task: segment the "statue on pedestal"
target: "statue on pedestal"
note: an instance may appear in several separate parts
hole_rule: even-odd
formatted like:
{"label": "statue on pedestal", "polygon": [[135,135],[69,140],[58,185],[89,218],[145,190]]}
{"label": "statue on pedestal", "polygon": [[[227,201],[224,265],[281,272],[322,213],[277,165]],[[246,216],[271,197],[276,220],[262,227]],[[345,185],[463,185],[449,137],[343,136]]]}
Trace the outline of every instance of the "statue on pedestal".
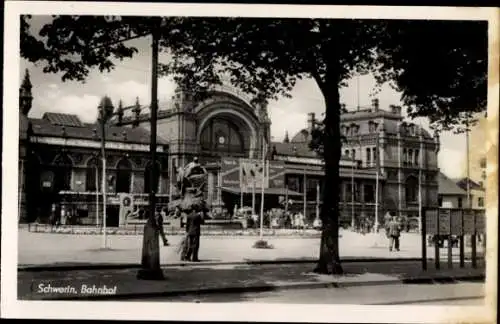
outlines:
{"label": "statue on pedestal", "polygon": [[174,209],[178,206],[182,210],[187,210],[192,209],[195,205],[200,207],[201,209],[206,210],[207,209],[204,197],[204,189],[208,178],[208,174],[206,170],[199,162],[197,157],[194,157],[192,161],[188,163],[185,167],[179,167],[177,174],[177,181],[176,186],[179,193],[180,197],[169,204],[170,209]]}

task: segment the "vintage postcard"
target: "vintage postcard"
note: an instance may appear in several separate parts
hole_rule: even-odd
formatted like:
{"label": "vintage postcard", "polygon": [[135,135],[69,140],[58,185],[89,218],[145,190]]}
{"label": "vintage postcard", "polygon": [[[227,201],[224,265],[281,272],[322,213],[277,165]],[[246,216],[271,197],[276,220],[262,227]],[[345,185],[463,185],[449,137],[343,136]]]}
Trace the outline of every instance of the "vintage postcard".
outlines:
{"label": "vintage postcard", "polygon": [[497,254],[498,72],[499,60],[498,9],[491,8],[402,7],[351,6],[106,3],[10,1],[5,4],[2,219],[2,315],[9,318],[240,321],[340,322],[489,323],[496,320]]}

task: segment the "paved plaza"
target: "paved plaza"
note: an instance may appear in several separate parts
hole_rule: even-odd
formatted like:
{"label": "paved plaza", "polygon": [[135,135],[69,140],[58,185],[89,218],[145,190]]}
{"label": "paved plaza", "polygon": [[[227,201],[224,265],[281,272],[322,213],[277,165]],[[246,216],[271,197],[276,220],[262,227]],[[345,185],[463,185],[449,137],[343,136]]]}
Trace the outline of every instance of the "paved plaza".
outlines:
{"label": "paved plaza", "polygon": [[[108,250],[101,249],[103,245],[102,236],[94,235],[79,235],[35,233],[20,229],[18,239],[18,266],[40,266],[102,264],[136,264],[140,262],[142,246],[142,236],[118,235],[108,235]],[[251,247],[259,237],[237,236],[201,236],[200,261],[213,262],[227,262],[264,261],[295,260],[300,259],[313,260],[318,258],[320,238],[314,238],[265,237],[269,243],[273,245],[274,249],[256,249]],[[389,252],[388,243],[384,234],[375,234],[363,235],[343,230],[340,240],[340,256],[345,259],[388,258],[396,259],[405,258],[421,258],[421,240],[419,235],[414,233],[403,233],[401,239],[401,252]],[[177,252],[182,236],[168,236],[170,246],[160,246],[160,262],[164,265],[180,262]],[[432,258],[434,254],[433,248],[428,246],[428,257]],[[447,249],[441,249],[442,258],[446,257]],[[453,254],[458,257],[459,249],[453,248]],[[466,248],[466,255],[470,249]]]}

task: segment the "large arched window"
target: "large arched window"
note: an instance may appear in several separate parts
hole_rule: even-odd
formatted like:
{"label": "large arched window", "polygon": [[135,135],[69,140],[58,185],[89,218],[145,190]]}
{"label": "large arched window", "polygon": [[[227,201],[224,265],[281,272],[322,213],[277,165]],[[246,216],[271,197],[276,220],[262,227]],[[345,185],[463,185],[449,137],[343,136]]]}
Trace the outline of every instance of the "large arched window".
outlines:
{"label": "large arched window", "polygon": [[130,191],[131,183],[132,167],[130,161],[126,159],[121,159],[117,165],[116,188],[116,192],[129,193]]}
{"label": "large arched window", "polygon": [[406,195],[406,201],[409,202],[413,202],[417,201],[418,191],[418,181],[416,177],[412,176],[411,176],[407,178],[405,187]]}
{"label": "large arched window", "polygon": [[151,170],[152,172],[151,162],[148,162],[145,169],[144,180],[144,193],[150,193],[151,189],[151,185],[154,189],[156,194],[159,190],[159,186],[160,170],[161,170],[159,162],[156,163],[156,176],[152,182],[151,177]]}
{"label": "large arched window", "polygon": [[213,118],[208,123],[206,127],[202,130],[200,140],[201,138],[201,146],[203,150],[213,152],[235,154],[245,154],[245,147],[243,137],[240,129],[232,122],[228,119],[224,118]]}
{"label": "large arched window", "polygon": [[100,186],[102,174],[102,171],[97,159],[95,157],[90,159],[87,163],[86,176],[86,191],[91,191],[89,192],[96,191]]}
{"label": "large arched window", "polygon": [[53,167],[54,175],[54,191],[56,192],[63,191],[67,191],[71,190],[72,164],[71,159],[66,155],[58,155],[54,161]]}

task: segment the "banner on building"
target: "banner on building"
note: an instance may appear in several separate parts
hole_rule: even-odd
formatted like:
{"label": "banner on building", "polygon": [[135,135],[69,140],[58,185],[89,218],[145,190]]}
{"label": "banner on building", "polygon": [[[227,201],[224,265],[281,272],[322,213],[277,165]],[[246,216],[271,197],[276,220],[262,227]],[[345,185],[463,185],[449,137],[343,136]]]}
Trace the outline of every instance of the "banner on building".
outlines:
{"label": "banner on building", "polygon": [[282,161],[267,160],[264,167],[262,160],[252,159],[244,159],[227,157],[221,159],[221,183],[222,187],[242,188],[246,191],[251,191],[253,187],[253,182],[255,179],[255,187],[258,191],[264,184],[264,188],[284,188],[285,170],[285,163]]}
{"label": "banner on building", "polygon": [[245,190],[251,190],[254,186],[256,189],[265,188],[269,188],[269,184],[267,176],[268,173],[267,168],[267,163],[262,161],[247,159],[240,159],[240,179],[241,187]]}

